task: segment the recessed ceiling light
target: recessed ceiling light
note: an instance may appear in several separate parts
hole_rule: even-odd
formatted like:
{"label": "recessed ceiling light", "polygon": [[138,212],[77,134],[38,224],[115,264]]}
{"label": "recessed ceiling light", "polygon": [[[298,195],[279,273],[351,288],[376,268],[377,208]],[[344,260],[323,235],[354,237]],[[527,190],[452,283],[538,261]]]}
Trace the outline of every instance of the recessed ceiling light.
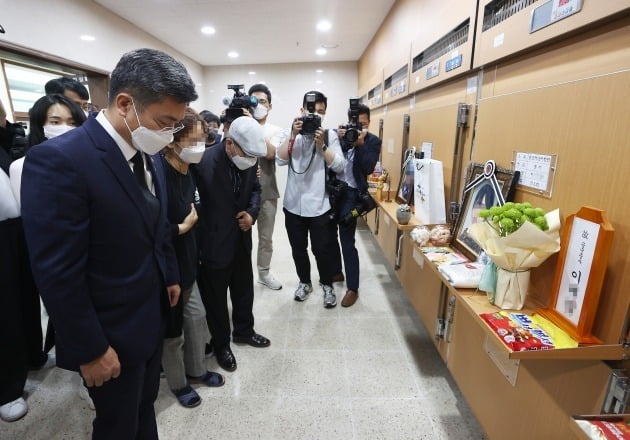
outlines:
{"label": "recessed ceiling light", "polygon": [[316,54],[322,56],[320,55],[325,55],[327,52],[327,50],[323,48],[319,48],[316,50]]}
{"label": "recessed ceiling light", "polygon": [[254,76],[252,75],[256,75],[256,72],[254,71],[249,71],[248,74]]}
{"label": "recessed ceiling light", "polygon": [[316,73],[322,73],[325,72],[321,69],[318,69],[317,68]]}
{"label": "recessed ceiling light", "polygon": [[318,22],[316,26],[317,30],[322,31],[327,31],[331,29],[332,28],[332,24],[328,21],[327,20],[323,20],[319,22]]}
{"label": "recessed ceiling light", "polygon": [[227,53],[228,57],[233,58],[238,58],[239,55],[238,52],[234,51],[231,51]]}
{"label": "recessed ceiling light", "polygon": [[211,35],[215,34],[216,30],[214,27],[210,26],[205,26],[201,28],[201,32],[208,35]]}
{"label": "recessed ceiling light", "polygon": [[318,80],[317,79],[316,84],[321,84],[324,82],[322,80]]}
{"label": "recessed ceiling light", "polygon": [[81,35],[80,38],[81,40],[86,41],[95,41],[96,38],[94,36],[88,35]]}

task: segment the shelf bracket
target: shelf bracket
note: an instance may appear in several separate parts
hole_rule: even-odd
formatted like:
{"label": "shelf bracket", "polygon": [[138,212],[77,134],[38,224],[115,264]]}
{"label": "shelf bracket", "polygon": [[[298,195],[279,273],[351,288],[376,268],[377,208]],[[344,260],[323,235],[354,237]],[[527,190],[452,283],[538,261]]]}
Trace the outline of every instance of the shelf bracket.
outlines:
{"label": "shelf bracket", "polygon": [[613,369],[610,376],[607,389],[602,407],[601,413],[606,414],[625,414],[630,398],[630,380],[624,369]]}
{"label": "shelf bracket", "polygon": [[490,336],[486,335],[484,342],[484,350],[510,384],[514,387],[516,384],[520,364],[520,360],[513,360],[506,357],[504,348],[499,346],[497,342],[493,340]]}

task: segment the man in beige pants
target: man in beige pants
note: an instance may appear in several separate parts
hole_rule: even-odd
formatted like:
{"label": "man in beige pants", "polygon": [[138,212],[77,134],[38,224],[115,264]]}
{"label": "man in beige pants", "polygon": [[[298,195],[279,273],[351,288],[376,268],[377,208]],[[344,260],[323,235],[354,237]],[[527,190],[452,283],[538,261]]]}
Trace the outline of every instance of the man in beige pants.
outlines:
{"label": "man in beige pants", "polygon": [[258,99],[258,104],[253,112],[253,116],[262,126],[267,147],[267,156],[259,158],[260,175],[259,180],[262,189],[261,198],[261,207],[257,221],[258,235],[258,254],[257,258],[258,274],[258,282],[274,290],[282,289],[282,284],[274,277],[270,270],[270,264],[273,251],[272,238],[279,195],[276,179],[276,166],[275,161],[276,149],[285,138],[285,134],[281,128],[267,123],[268,113],[271,109],[271,92],[265,84],[256,84],[250,87],[248,94]]}

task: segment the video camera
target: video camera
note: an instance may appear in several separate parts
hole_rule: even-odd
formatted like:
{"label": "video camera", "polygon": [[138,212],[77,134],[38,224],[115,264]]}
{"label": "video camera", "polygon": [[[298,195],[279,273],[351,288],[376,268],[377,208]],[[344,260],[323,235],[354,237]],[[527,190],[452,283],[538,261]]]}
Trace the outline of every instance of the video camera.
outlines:
{"label": "video camera", "polygon": [[307,93],[305,99],[306,103],[306,107],[308,114],[298,119],[303,122],[301,133],[303,135],[313,135],[320,126],[321,128],[321,117],[315,113],[315,109],[316,93]]}
{"label": "video camera", "polygon": [[362,125],[358,122],[359,112],[359,98],[350,98],[349,101],[350,107],[348,113],[350,123],[342,127],[346,129],[343,139],[350,144],[354,144],[358,140],[359,136],[362,131]]}
{"label": "video camera", "polygon": [[223,103],[228,106],[225,117],[225,121],[221,121],[230,123],[237,118],[243,115],[243,109],[251,110],[258,105],[258,99],[254,96],[249,96],[244,93],[244,85],[240,84],[236,85],[232,85],[228,84],[227,88],[234,91],[234,94],[232,98],[226,97],[223,99]]}

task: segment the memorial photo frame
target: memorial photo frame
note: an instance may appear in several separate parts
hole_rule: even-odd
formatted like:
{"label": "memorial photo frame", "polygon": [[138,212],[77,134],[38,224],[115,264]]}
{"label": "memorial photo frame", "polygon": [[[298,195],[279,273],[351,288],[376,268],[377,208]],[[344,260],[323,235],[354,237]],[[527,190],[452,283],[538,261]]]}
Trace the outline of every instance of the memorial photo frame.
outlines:
{"label": "memorial photo frame", "polygon": [[614,229],[603,211],[598,209],[584,206],[576,213],[566,219],[561,238],[561,248],[555,273],[551,300],[548,308],[536,311],[567,333],[581,345],[602,344],[600,340],[591,333],[596,314],[614,234]]}
{"label": "memorial photo frame", "polygon": [[[472,261],[477,260],[482,250],[475,240],[468,233],[468,229],[472,224],[481,220],[478,216],[479,210],[502,204],[498,197],[496,197],[491,180],[492,175],[496,178],[501,195],[504,201],[509,201],[513,200],[515,189],[520,176],[520,172],[495,167],[492,161],[484,163],[473,163],[468,169],[466,182],[468,190],[464,192],[459,214],[455,223],[453,230],[451,245]],[[475,180],[479,181],[473,186],[469,187]],[[492,169],[487,165],[492,162]]]}
{"label": "memorial photo frame", "polygon": [[396,202],[412,206],[414,203],[414,177],[415,171],[414,164],[414,160],[417,156],[415,147],[411,147],[405,151],[402,164],[400,180],[397,188],[396,197]]}

